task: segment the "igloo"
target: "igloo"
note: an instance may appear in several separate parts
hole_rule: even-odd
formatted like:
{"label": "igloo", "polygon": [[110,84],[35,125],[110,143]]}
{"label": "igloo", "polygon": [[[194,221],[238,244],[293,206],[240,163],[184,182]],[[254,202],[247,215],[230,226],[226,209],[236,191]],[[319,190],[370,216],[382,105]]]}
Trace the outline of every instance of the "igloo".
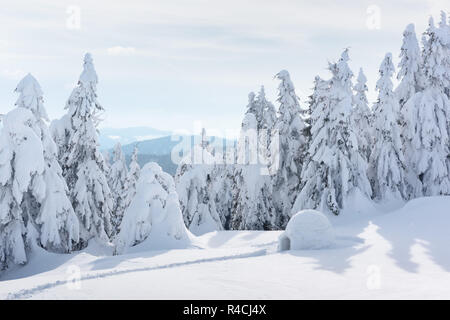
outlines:
{"label": "igloo", "polygon": [[335,236],[333,228],[327,217],[322,213],[316,210],[306,209],[308,210],[302,210],[292,216],[287,225],[285,232],[283,232],[279,238],[278,249],[281,251],[286,250],[319,249],[331,247],[335,241]]}

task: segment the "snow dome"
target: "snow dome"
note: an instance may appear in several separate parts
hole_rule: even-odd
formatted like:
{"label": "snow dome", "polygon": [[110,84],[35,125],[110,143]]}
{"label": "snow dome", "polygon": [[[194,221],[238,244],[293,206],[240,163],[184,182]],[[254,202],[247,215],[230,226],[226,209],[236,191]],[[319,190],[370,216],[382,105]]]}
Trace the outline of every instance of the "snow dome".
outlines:
{"label": "snow dome", "polygon": [[316,210],[307,209],[309,210],[302,210],[292,216],[292,217],[288,223],[285,231],[279,238],[278,249],[282,251],[285,250],[318,249],[329,247],[333,245],[335,237],[333,228],[327,217],[322,213]]}

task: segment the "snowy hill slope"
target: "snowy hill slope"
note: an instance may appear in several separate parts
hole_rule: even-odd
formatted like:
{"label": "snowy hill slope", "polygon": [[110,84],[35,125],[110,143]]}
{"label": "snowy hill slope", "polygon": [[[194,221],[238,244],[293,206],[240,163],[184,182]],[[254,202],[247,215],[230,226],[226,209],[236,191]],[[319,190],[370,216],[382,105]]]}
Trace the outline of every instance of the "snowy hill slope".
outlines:
{"label": "snowy hill slope", "polygon": [[[111,248],[102,248],[93,243],[84,251],[69,255],[58,255],[45,252],[36,253],[24,267],[9,271],[0,278],[0,299],[50,299],[54,298],[95,299],[121,298],[130,299],[229,299],[249,299],[354,298],[359,299],[426,298],[450,298],[450,256],[448,248],[450,241],[450,197],[433,197],[413,200],[400,209],[389,213],[381,212],[364,215],[352,222],[338,217],[330,219],[336,230],[337,242],[335,247],[323,250],[276,251],[277,240],[280,232],[248,231],[226,231],[209,233],[196,239],[190,249],[150,251],[136,246],[131,253],[120,256],[110,256]],[[79,277],[80,281],[73,283],[69,280]]]}

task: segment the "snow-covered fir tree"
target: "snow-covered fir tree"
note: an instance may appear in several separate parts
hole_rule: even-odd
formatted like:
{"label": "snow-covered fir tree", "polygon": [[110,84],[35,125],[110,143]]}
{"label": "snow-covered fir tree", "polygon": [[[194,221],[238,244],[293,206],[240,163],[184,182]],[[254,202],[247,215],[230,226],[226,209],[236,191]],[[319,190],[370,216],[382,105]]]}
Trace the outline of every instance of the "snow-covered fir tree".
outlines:
{"label": "snow-covered fir tree", "polygon": [[8,267],[11,263],[20,264],[27,262],[27,256],[30,249],[34,246],[38,246],[54,252],[70,252],[79,240],[79,224],[67,196],[67,188],[57,161],[56,148],[45,122],[48,118],[43,103],[43,94],[40,86],[33,75],[29,74],[20,81],[16,89],[19,97],[16,103],[17,108],[8,113],[3,120],[3,125],[0,137],[0,269]]}
{"label": "snow-covered fir tree", "polygon": [[439,26],[438,30],[440,38],[442,42],[442,51],[443,49],[442,55],[444,56],[443,63],[443,77],[445,80],[445,86],[444,91],[450,99],[450,18],[447,22],[447,14],[443,11],[441,11]]}
{"label": "snow-covered fir tree", "polygon": [[19,95],[16,105],[16,107],[30,109],[35,118],[36,126],[39,131],[37,133],[41,140],[43,149],[44,163],[45,163],[43,174],[45,185],[45,197],[40,203],[40,209],[39,213],[33,220],[39,232],[39,245],[48,250],[56,252],[70,252],[72,248],[79,240],[79,223],[68,197],[68,191],[66,183],[62,175],[62,171],[57,159],[57,148],[52,138],[46,122],[48,118],[43,102],[43,92],[37,81],[30,73],[20,81],[15,90]]}
{"label": "snow-covered fir tree", "polygon": [[414,24],[409,24],[403,33],[403,42],[400,55],[399,71],[397,75],[397,78],[400,82],[395,90],[401,109],[403,109],[403,105],[417,92],[422,91],[424,84],[424,80],[421,67],[422,61],[420,50],[415,31]]}
{"label": "snow-covered fir tree", "polygon": [[116,223],[118,232],[120,230],[120,226],[123,216],[123,214],[130,204],[136,193],[136,185],[140,175],[140,170],[141,170],[140,166],[138,162],[138,149],[136,145],[135,145],[133,153],[131,157],[131,161],[129,166],[129,170],[126,179],[125,184],[123,189],[123,193],[121,197],[120,206],[117,210],[122,213],[122,215],[116,215],[117,221]]}
{"label": "snow-covered fir tree", "polygon": [[0,140],[0,270],[4,269],[13,264],[23,264],[27,262],[27,255],[36,240],[37,232],[33,222],[39,214],[41,201],[45,198],[45,181],[43,175],[45,164],[43,153],[43,148],[35,118],[31,111],[24,108],[16,108],[5,115]]}
{"label": "snow-covered fir tree", "polygon": [[[260,132],[264,132],[265,129],[263,124],[262,109],[256,109],[252,108],[254,101],[254,93],[249,93],[249,106],[242,123],[240,136],[238,144],[238,159],[235,169],[234,177],[233,212],[231,225],[233,230],[257,230],[272,229],[271,223],[274,219],[272,197],[272,184],[266,163],[260,163],[260,149],[268,150],[265,142],[261,143]],[[261,116],[258,122],[258,115],[262,115]],[[265,135],[262,139],[266,139]]]}
{"label": "snow-covered fir tree", "polygon": [[229,230],[232,229],[231,225],[231,221],[233,213],[233,199],[234,189],[236,188],[235,179],[235,166],[234,162],[230,161],[216,166],[212,174],[214,178],[213,183],[213,191],[215,203],[216,210],[219,216],[222,225],[225,230]]}
{"label": "snow-covered fir tree", "polygon": [[366,94],[368,90],[366,83],[367,79],[363,72],[362,68],[360,68],[356,83],[353,88],[355,92],[353,99],[353,107],[351,117],[351,122],[358,140],[358,147],[360,152],[368,162],[369,159],[372,143],[371,135],[372,137],[372,114],[368,104],[368,100]]}
{"label": "snow-covered fir tree", "polygon": [[[416,93],[422,91],[425,85],[425,81],[422,68],[422,58],[415,31],[414,24],[409,24],[403,33],[403,42],[400,55],[399,71],[396,78],[401,81],[395,90],[400,107],[400,113],[398,120],[402,144],[403,154],[406,155],[405,164],[408,168],[409,158],[407,155],[412,154],[411,144],[408,137],[414,131],[413,124],[409,119],[414,110],[407,109],[412,104],[405,105]],[[404,197],[408,199],[421,194],[421,183],[413,170],[406,170],[407,180]]]}
{"label": "snow-covered fir tree", "polygon": [[351,126],[350,117],[352,109],[352,88],[351,79],[353,75],[347,63],[349,59],[348,50],[344,50],[338,62],[328,65],[333,77],[328,81],[317,79],[316,90],[316,101],[311,111],[311,132],[312,138],[308,152],[308,156],[302,171],[303,188],[299,193],[293,206],[292,213],[302,209],[313,208],[338,215],[344,209],[354,201],[366,201],[371,196],[371,189],[367,174],[367,163],[358,148],[357,137]]}
{"label": "snow-covered fir tree", "polygon": [[111,214],[113,207],[112,195],[105,174],[105,162],[99,150],[96,126],[97,121],[96,112],[104,110],[97,100],[96,88],[98,80],[91,55],[87,53],[84,58],[84,66],[77,85],[72,92],[65,107],[69,112],[59,120],[52,123],[52,133],[59,149],[59,161],[70,192],[70,198],[76,214],[81,224],[81,232],[82,246],[86,246],[88,240],[94,237],[107,242],[113,230],[111,223]]}
{"label": "snow-covered fir tree", "polygon": [[263,164],[270,165],[271,159],[271,142],[272,132],[274,128],[277,118],[276,112],[275,108],[271,102],[267,100],[265,93],[264,85],[260,89],[256,98],[255,102],[258,108],[256,109],[257,113],[255,113],[249,108],[246,113],[254,113],[256,118],[257,127],[258,145],[258,158],[259,162]]}
{"label": "snow-covered fir tree", "polygon": [[274,126],[276,122],[277,118],[276,110],[274,106],[271,102],[267,100],[264,86],[261,86],[260,90],[256,98],[256,102],[261,106],[262,112],[262,120],[257,122],[261,124],[261,127],[258,129],[266,129],[271,130]]}
{"label": "snow-covered fir tree", "polygon": [[112,163],[109,169],[108,184],[110,188],[113,199],[112,222],[114,230],[117,231],[122,220],[123,215],[125,207],[124,200],[125,193],[126,189],[127,169],[125,158],[122,151],[122,147],[120,143],[117,143],[114,148],[113,157]]}
{"label": "snow-covered fir tree", "polygon": [[449,61],[448,55],[449,51],[449,26],[445,23],[446,16],[443,12],[439,28],[434,25],[434,21],[431,16],[429,20],[429,25],[422,38],[423,46],[423,50],[422,54],[423,58],[423,69],[426,79],[425,79],[427,87],[432,86],[437,89],[442,90],[450,86]]}
{"label": "snow-covered fir tree", "polygon": [[320,76],[316,76],[313,82],[312,94],[308,97],[307,107],[303,110],[303,114],[305,115],[305,122],[307,125],[309,129],[311,129],[312,121],[312,111],[316,108],[314,107],[318,104],[325,98],[323,94],[325,90],[329,89],[329,84],[328,82],[323,80]]}
{"label": "snow-covered fir tree", "polygon": [[248,96],[248,99],[247,112],[250,113],[254,114],[256,119],[256,122],[261,121],[263,117],[262,112],[261,104],[258,104],[256,101],[254,92],[250,92]]}
{"label": "snow-covered fir tree", "polygon": [[398,125],[399,111],[400,107],[396,96],[393,91],[393,84],[391,79],[395,72],[391,53],[387,53],[380,66],[379,71],[380,77],[376,84],[376,88],[378,92],[378,99],[373,108],[374,114],[374,136],[370,162],[370,172],[369,176],[372,184],[374,198],[378,200],[391,200],[407,198],[407,187],[405,181],[405,162],[400,135],[400,129]]}
{"label": "snow-covered fir tree", "polygon": [[[314,159],[315,154],[321,155],[325,154],[325,161],[333,154],[331,148],[327,143],[329,139],[331,106],[330,105],[330,82],[315,76],[313,92],[310,98],[309,110],[310,116],[307,120],[309,122],[311,135],[311,145],[305,158],[302,169],[301,176],[301,190],[295,201],[293,208],[293,212],[306,208],[313,208],[324,207],[328,200],[326,194],[323,194],[327,181],[327,168],[324,161],[317,157]],[[320,153],[315,149],[321,147]]]}
{"label": "snow-covered fir tree", "polygon": [[235,171],[237,160],[237,141],[235,140],[232,145],[226,145],[222,155],[216,154],[216,160],[222,159],[222,162],[217,161],[212,174],[214,178],[212,183],[216,209],[222,223],[223,228],[226,230],[232,229],[231,225],[233,212],[233,195],[237,186],[235,182]]}
{"label": "snow-covered fir tree", "polygon": [[263,129],[271,129],[275,125],[276,119],[276,112],[275,108],[271,102],[266,99],[265,91],[264,86],[261,86],[260,90],[256,96],[252,91],[249,95],[249,102],[247,108],[247,113],[251,113],[255,115],[256,121],[258,128],[258,130]]}
{"label": "snow-covered fir tree", "polygon": [[423,91],[417,92],[410,98],[404,106],[404,113],[408,130],[405,134],[405,141],[408,158],[408,167],[412,168],[416,178],[420,179],[421,185],[416,187],[416,197],[437,195],[450,193],[450,187],[448,161],[449,147],[449,129],[448,124],[450,105],[445,89],[448,83],[445,77],[445,69],[444,42],[441,34],[435,26],[432,18],[430,18],[428,27],[423,38],[423,68],[425,85]]}
{"label": "snow-covered fir tree", "polygon": [[114,241],[116,246],[115,253],[120,254],[124,252],[127,248],[138,244],[146,240],[148,248],[155,249],[184,248],[190,244],[191,235],[185,226],[178,199],[173,178],[167,173],[163,172],[161,168],[156,163],[152,162],[145,165],[142,169],[136,188],[136,193],[130,205],[125,212],[121,226],[121,229]]}
{"label": "snow-covered fir tree", "polygon": [[[129,169],[126,181],[126,189],[127,197],[124,197],[131,200],[133,198],[136,191],[136,184],[139,178],[141,169],[139,164],[138,161],[138,149],[137,145],[135,145],[131,158],[131,163],[130,161]],[[126,203],[130,203],[127,200]]]}
{"label": "snow-covered fir tree", "polygon": [[191,151],[186,157],[182,159],[177,169],[175,177],[175,181],[185,224],[191,232],[197,235],[216,230],[222,230],[223,226],[216,207],[213,183],[215,180],[214,174],[216,173],[215,166],[219,162],[209,149],[204,130],[202,132],[202,141],[198,144],[194,145]]}
{"label": "snow-covered fir tree", "polygon": [[282,70],[276,76],[281,82],[279,86],[278,101],[280,105],[278,113],[279,115],[275,124],[271,142],[272,145],[277,144],[277,147],[270,146],[273,151],[272,158],[271,172],[273,175],[273,199],[276,212],[275,221],[273,221],[273,225],[278,228],[284,228],[288,221],[291,209],[300,184],[300,177],[302,165],[306,147],[308,142],[308,137],[304,134],[307,127],[303,119],[300,114],[300,104],[288,71]]}

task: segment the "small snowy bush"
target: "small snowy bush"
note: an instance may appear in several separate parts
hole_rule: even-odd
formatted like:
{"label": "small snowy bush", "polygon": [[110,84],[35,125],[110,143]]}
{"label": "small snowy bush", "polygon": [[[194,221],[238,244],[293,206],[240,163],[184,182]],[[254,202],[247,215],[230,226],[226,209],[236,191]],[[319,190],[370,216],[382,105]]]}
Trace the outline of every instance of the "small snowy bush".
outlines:
{"label": "small snowy bush", "polygon": [[334,244],[335,237],[333,228],[327,217],[322,213],[316,210],[308,209],[300,211],[294,215],[292,217],[288,223],[285,232],[280,237],[278,246],[279,250],[287,250],[320,249],[330,247]]}
{"label": "small snowy bush", "polygon": [[183,214],[184,222],[191,232],[198,235],[218,230],[223,230],[221,219],[216,209],[216,205],[214,196],[213,183],[215,180],[215,165],[219,160],[210,152],[205,144],[202,145],[195,145],[191,151],[180,163],[175,176],[176,189],[179,196],[181,210]]}
{"label": "small snowy bush", "polygon": [[160,166],[153,162],[145,165],[142,169],[136,188],[136,193],[128,208],[126,210],[120,228],[120,232],[115,239],[116,249],[116,254],[123,253],[127,247],[134,246],[142,242],[147,241],[152,249],[163,249],[177,247],[185,247],[189,245],[191,236],[184,223],[182,213],[179,205],[179,201],[172,176],[162,170]]}

